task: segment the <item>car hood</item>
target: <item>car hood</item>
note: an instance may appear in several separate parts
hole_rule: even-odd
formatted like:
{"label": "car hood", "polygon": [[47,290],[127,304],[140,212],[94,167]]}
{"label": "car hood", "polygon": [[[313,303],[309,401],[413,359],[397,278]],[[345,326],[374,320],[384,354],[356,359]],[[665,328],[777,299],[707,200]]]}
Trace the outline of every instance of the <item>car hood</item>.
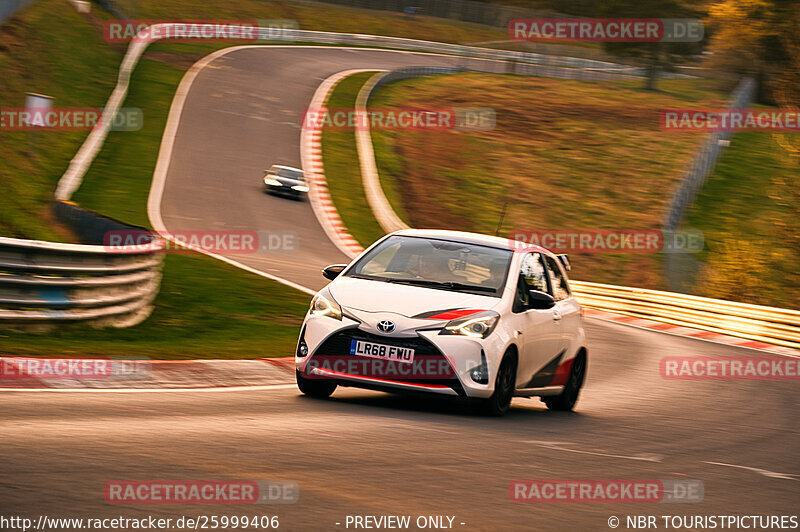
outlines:
{"label": "car hood", "polygon": [[332,297],[345,309],[351,309],[369,312],[394,313],[411,318],[423,314],[455,309],[475,309],[488,310],[500,304],[500,298],[466,293],[361,279],[350,277],[339,277],[329,287]]}

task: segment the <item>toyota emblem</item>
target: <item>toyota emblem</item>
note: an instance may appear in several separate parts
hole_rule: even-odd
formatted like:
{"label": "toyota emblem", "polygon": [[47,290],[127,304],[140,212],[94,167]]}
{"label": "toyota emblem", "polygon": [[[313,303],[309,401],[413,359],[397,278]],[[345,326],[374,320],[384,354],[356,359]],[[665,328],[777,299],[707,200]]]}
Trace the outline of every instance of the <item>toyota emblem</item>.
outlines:
{"label": "toyota emblem", "polygon": [[379,322],[377,326],[380,331],[384,333],[390,333],[395,330],[395,326],[394,322],[388,320],[384,320]]}

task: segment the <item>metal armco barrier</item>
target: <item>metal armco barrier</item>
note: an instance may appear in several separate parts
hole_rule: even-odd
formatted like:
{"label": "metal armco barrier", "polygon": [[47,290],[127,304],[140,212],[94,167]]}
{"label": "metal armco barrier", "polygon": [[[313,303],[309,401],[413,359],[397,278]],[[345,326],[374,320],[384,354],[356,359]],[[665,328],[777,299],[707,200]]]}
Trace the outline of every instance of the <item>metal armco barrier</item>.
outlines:
{"label": "metal armco barrier", "polygon": [[[55,201],[53,205],[53,214],[76,233],[82,244],[67,244],[0,237],[0,325],[16,329],[47,328],[60,323],[85,322],[100,326],[129,326],[141,322],[149,315],[160,285],[163,241],[145,229],[130,226],[81,208],[71,203]],[[110,231],[140,231],[151,243],[143,249],[117,248],[103,245],[104,236]]]}
{"label": "metal armco barrier", "polygon": [[[571,70],[575,73],[569,76],[574,79],[608,79],[609,74],[624,78],[633,75],[642,75],[641,70],[627,65],[587,59],[547,55],[534,53],[492,49],[403,38],[371,35],[287,29],[279,31],[269,28],[260,28],[259,36],[263,38],[263,42],[298,42],[373,47],[431,52],[472,58],[521,63],[551,67],[547,72],[541,70],[537,75],[550,75],[558,70],[561,77],[566,77],[563,71]],[[66,172],[59,181],[55,196],[56,200],[69,200],[80,185],[83,176],[102,146],[117,113],[126,97],[132,73],[141,56],[149,45],[158,39],[143,36],[131,42],[121,64],[117,84],[105,107],[101,126],[93,130],[70,163]],[[176,24],[166,23],[153,26],[153,35],[166,34],[159,30]],[[528,68],[523,73],[530,73],[531,67],[518,67],[514,68]],[[580,70],[586,71],[582,76]]]}
{"label": "metal armco barrier", "polygon": [[[556,77],[567,77],[558,69],[575,69],[570,79],[613,79],[633,77],[642,77],[646,75],[645,69],[623,64],[584,58],[561,56],[463,45],[396,37],[289,29],[267,32],[268,28],[262,28],[262,35],[265,41],[301,42],[386,48],[402,50],[422,51],[487,60],[506,61],[516,63],[552,67],[548,70],[540,70],[534,75],[549,76],[552,72],[559,73]],[[695,76],[671,73],[661,73],[663,78],[690,78]],[[579,77],[579,70],[586,70],[584,77]],[[597,78],[589,78],[590,74],[597,74]],[[602,78],[599,73],[607,73]],[[614,73],[619,76],[613,78]],[[524,74],[529,72],[519,71]]]}
{"label": "metal armco barrier", "polygon": [[797,349],[800,345],[800,311],[768,307],[661,291],[575,281],[570,281],[577,300],[587,307],[699,329]]}
{"label": "metal armco barrier", "polygon": [[[533,9],[472,0],[417,0],[410,2],[403,0],[321,0],[324,2],[354,7],[417,14],[501,27],[507,27],[509,22],[516,18],[528,18],[551,17],[560,16],[557,12],[551,10]],[[562,19],[567,16],[561,15]]]}
{"label": "metal armco barrier", "polygon": [[0,324],[14,328],[39,327],[61,323],[83,321],[98,325],[128,326],[142,321],[152,310],[152,302],[158,291],[160,283],[162,255],[157,239],[147,251],[115,250],[106,246],[54,243],[0,237]]}

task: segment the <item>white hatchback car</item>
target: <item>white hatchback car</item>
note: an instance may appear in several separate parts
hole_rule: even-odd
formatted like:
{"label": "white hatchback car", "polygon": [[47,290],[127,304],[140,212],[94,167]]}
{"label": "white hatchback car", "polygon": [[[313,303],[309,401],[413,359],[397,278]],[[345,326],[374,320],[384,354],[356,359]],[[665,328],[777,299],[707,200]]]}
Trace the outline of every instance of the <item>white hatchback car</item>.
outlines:
{"label": "white hatchback car", "polygon": [[296,352],[297,385],[304,394],[326,398],[340,385],[394,392],[424,392],[479,400],[489,414],[502,415],[508,410],[512,397],[540,396],[551,410],[573,410],[585,377],[587,358],[581,308],[571,293],[565,271],[569,261],[540,247],[523,245],[503,238],[453,231],[401,230],[379,240],[348,265],[329,265],[322,274],[333,281],[315,295],[302,326]]}

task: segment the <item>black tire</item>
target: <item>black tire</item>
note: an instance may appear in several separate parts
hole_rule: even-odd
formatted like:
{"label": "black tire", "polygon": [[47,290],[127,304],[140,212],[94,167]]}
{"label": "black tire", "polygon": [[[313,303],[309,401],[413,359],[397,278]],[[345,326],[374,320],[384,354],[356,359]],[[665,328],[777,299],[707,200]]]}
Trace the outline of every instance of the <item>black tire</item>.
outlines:
{"label": "black tire", "polygon": [[515,357],[511,356],[505,356],[501,364],[495,382],[495,387],[492,396],[483,402],[483,410],[485,414],[492,416],[499,417],[504,415],[509,410],[511,401],[514,395],[517,369],[517,363]]}
{"label": "black tire", "polygon": [[302,393],[308,396],[321,399],[329,397],[334,392],[338,385],[325,380],[309,379],[302,376],[300,372],[296,370],[296,378],[298,387]]}
{"label": "black tire", "polygon": [[559,411],[572,411],[577,401],[585,378],[586,370],[586,355],[581,351],[576,357],[572,365],[568,379],[561,394],[557,396],[542,397],[543,401],[550,410]]}

